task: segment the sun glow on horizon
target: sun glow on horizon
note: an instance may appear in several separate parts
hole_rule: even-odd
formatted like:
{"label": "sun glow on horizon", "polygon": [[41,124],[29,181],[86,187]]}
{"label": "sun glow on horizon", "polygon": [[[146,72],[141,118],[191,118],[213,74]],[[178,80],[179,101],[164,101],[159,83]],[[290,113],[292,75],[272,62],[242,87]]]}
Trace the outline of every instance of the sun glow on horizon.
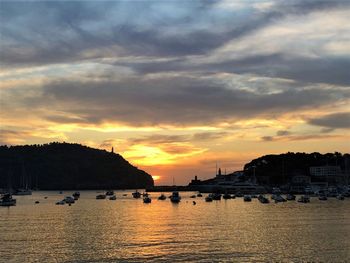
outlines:
{"label": "sun glow on horizon", "polygon": [[152,177],[154,181],[158,181],[161,177],[157,175],[152,175]]}

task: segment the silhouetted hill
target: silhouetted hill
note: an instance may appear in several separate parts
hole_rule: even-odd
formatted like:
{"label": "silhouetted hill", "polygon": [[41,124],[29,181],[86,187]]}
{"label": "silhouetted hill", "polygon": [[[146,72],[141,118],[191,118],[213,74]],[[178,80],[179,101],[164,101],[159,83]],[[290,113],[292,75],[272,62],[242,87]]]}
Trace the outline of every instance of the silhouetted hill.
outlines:
{"label": "silhouetted hill", "polygon": [[244,166],[244,172],[245,176],[249,177],[254,175],[254,169],[258,183],[274,185],[280,185],[289,182],[294,175],[303,175],[310,176],[310,166],[323,166],[327,165],[334,166],[340,166],[343,172],[350,170],[350,154],[342,154],[337,152],[333,153],[321,154],[316,152],[314,153],[293,153],[289,152],[285,154],[273,155],[266,155],[253,160]]}
{"label": "silhouetted hill", "polygon": [[20,187],[24,177],[28,179],[32,188],[38,187],[40,189],[101,189],[144,188],[153,186],[154,182],[151,176],[145,172],[136,168],[118,154],[92,148],[78,144],[62,143],[49,143],[51,144],[39,145],[13,146],[9,147],[5,146],[0,146],[0,188],[7,188],[10,182],[13,188]]}

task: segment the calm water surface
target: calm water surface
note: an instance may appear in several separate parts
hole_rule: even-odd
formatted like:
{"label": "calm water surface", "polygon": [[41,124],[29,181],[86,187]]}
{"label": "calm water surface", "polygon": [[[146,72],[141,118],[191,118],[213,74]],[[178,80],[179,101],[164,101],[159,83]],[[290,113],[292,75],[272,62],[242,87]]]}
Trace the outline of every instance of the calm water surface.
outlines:
{"label": "calm water surface", "polygon": [[[73,192],[65,192],[62,196],[56,192],[36,192],[31,196],[17,196],[17,206],[8,208],[0,206],[0,262],[175,262],[300,262],[304,261],[323,262],[350,262],[350,198],[343,201],[332,199],[323,202],[313,198],[309,204],[301,204],[296,202],[261,204],[256,199],[249,203],[239,198],[206,203],[203,198],[190,199],[191,192],[180,193],[183,198],[180,204],[172,204],[169,200],[157,201],[158,193],[152,193],[152,204],[144,204],[141,199],[136,200],[131,197],[131,191],[117,191],[117,201],[95,199],[96,191],[82,191],[80,200],[72,206],[59,206],[54,203]],[[34,204],[34,200],[39,200],[41,204]],[[197,205],[191,203],[196,199]]]}

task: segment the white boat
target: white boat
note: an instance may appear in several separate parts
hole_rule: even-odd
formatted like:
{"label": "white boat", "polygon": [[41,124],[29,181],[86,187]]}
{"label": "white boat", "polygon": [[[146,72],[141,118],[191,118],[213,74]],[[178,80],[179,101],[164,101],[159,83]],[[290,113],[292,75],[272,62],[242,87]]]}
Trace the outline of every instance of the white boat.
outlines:
{"label": "white boat", "polygon": [[287,194],[286,197],[287,200],[290,201],[296,200],[296,196],[292,194]]}
{"label": "white boat", "polygon": [[104,194],[99,194],[101,195],[97,195],[96,198],[97,200],[106,199],[106,195]]}
{"label": "white boat", "polygon": [[298,202],[303,203],[309,203],[310,201],[310,197],[306,195],[301,196],[299,197]]}
{"label": "white boat", "polygon": [[174,191],[170,197],[171,202],[175,203],[179,203],[181,200],[181,195],[180,197],[179,192],[175,191]]}
{"label": "white boat", "polygon": [[70,204],[76,203],[75,202],[75,201],[73,197],[71,196],[66,196],[64,199],[65,203]]}
{"label": "white boat", "polygon": [[269,203],[269,199],[267,198],[263,195],[259,195],[258,198],[258,199],[260,202],[261,203],[265,204]]}
{"label": "white boat", "polygon": [[73,196],[74,200],[78,200],[80,197],[80,192],[74,192],[72,196]]}
{"label": "white boat", "polygon": [[56,202],[56,205],[64,205],[65,203],[65,201],[63,200]]}
{"label": "white boat", "polygon": [[117,195],[113,195],[109,197],[109,200],[116,200],[117,199],[116,196]]}
{"label": "white boat", "polygon": [[0,198],[0,206],[15,206],[16,204],[16,199],[13,199],[11,194],[9,193],[5,193],[7,194],[3,194]]}
{"label": "white boat", "polygon": [[280,195],[279,194],[275,194],[277,195],[274,195],[273,200],[276,202],[274,203],[282,202],[286,202],[287,200]]}
{"label": "white boat", "polygon": [[113,190],[109,190],[105,192],[107,193],[104,195],[109,196],[113,196],[114,195],[114,191]]}

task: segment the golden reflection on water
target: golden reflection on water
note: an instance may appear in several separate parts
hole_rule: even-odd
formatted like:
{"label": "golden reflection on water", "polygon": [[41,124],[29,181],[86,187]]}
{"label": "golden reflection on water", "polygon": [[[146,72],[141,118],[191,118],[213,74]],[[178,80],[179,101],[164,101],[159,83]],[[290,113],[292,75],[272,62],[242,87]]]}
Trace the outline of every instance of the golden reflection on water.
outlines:
{"label": "golden reflection on water", "polygon": [[[9,208],[0,207],[0,262],[110,262],[123,261],[128,262],[159,261],[185,261],[189,262],[228,261],[250,262],[255,261],[320,261],[327,262],[350,261],[350,199],[339,201],[334,199],[324,202],[313,199],[310,204],[302,204],[295,202],[262,205],[257,200],[247,203],[240,198],[207,203],[202,199],[196,199],[197,205],[192,204],[193,199],[188,197],[194,193],[182,193],[183,199],[180,204],[172,204],[169,200],[157,201],[158,193],[152,193],[152,204],[143,204],[142,199],[136,200],[131,198],[130,192],[117,192],[117,201],[95,199],[97,193],[93,191],[82,191],[80,200],[72,206],[55,206],[55,202],[64,197],[55,192],[38,192],[31,196],[17,197],[18,206]],[[34,200],[40,200],[40,204],[34,205]],[[123,193],[129,194],[123,197]]]}

